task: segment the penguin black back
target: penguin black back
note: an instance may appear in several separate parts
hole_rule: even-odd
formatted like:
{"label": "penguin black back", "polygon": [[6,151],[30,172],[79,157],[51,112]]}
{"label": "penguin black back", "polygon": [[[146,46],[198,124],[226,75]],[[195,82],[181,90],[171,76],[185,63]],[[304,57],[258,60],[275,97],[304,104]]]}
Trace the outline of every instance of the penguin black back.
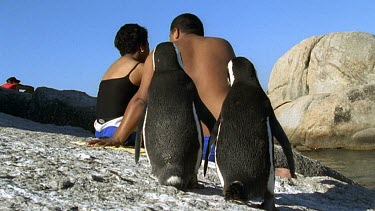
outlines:
{"label": "penguin black back", "polygon": [[[228,62],[228,82],[231,87],[223,103],[221,113],[212,133],[206,155],[208,155],[212,144],[216,142],[216,159],[217,169],[223,188],[225,199],[234,200],[241,200],[245,201],[256,196],[263,196],[264,200],[262,207],[268,209],[274,209],[274,174],[273,135],[278,139],[286,155],[292,176],[294,173],[294,164],[293,157],[289,141],[278,123],[269,100],[259,83],[254,66],[250,61],[243,57],[238,57]],[[207,167],[205,162],[205,172]]]}
{"label": "penguin black back", "polygon": [[269,137],[267,125],[267,109],[264,105],[266,104],[266,97],[264,92],[258,85],[255,80],[249,80],[244,77],[249,77],[249,72],[242,71],[234,62],[233,71],[235,78],[232,82],[232,86],[224,102],[221,114],[219,120],[220,124],[218,134],[218,142],[216,146],[216,155],[218,168],[221,172],[224,182],[224,195],[227,200],[241,200],[245,201],[254,197],[260,196],[264,193],[267,186],[269,176],[271,173],[270,164],[273,157],[269,155],[269,150],[273,150],[273,145],[268,141]]}
{"label": "penguin black back", "polygon": [[[193,82],[189,76],[185,73],[180,55],[177,46],[170,42],[166,42],[158,45],[155,50],[153,56],[154,74],[149,87],[147,105],[143,115],[143,121],[139,123],[137,135],[141,134],[144,141],[147,155],[152,168],[152,173],[157,177],[160,184],[173,186],[179,189],[193,188],[198,185],[197,172],[201,161],[202,131],[200,122],[195,112],[194,101],[198,95]],[[137,139],[137,146],[139,146],[139,137]]]}

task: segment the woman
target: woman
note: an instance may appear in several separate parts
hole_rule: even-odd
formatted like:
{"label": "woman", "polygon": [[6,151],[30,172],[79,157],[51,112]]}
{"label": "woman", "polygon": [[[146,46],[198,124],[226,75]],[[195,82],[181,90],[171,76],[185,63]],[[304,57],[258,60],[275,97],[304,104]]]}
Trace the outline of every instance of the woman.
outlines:
{"label": "woman", "polygon": [[[111,138],[121,122],[125,110],[129,102],[138,89],[140,84],[143,72],[143,64],[149,53],[148,34],[147,29],[136,24],[126,24],[120,28],[116,35],[114,43],[116,48],[119,50],[121,57],[112,64],[103,76],[99,86],[96,109],[96,120],[94,123],[95,131],[95,137],[100,138]],[[134,132],[125,143],[130,144],[134,143],[135,137]]]}

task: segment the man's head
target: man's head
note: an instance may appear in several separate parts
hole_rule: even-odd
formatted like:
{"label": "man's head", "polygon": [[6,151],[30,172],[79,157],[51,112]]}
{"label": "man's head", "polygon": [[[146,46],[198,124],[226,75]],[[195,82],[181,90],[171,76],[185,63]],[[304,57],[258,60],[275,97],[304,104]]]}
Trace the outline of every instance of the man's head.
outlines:
{"label": "man's head", "polygon": [[176,17],[172,22],[170,28],[170,41],[174,41],[179,38],[179,37],[181,33],[188,34],[195,34],[200,36],[204,36],[204,29],[203,24],[200,19],[196,16],[187,12]]}
{"label": "man's head", "polygon": [[20,80],[19,80],[14,77],[11,77],[7,79],[6,82],[9,83],[20,83]]}
{"label": "man's head", "polygon": [[143,49],[143,51],[149,51],[148,36],[148,32],[146,28],[142,27],[137,24],[124,24],[119,30],[116,35],[114,42],[115,47],[118,49],[121,55],[136,53],[138,50]]}

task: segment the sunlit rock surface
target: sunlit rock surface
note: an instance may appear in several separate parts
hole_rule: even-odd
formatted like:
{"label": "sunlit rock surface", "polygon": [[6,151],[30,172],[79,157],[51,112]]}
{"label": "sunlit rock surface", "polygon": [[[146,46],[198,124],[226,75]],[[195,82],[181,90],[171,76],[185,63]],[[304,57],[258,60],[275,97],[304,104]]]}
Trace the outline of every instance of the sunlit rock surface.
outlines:
{"label": "sunlit rock surface", "polygon": [[[151,169],[146,157],[142,156],[137,166],[134,161],[134,154],[121,150],[94,148],[78,145],[72,142],[83,140],[89,140],[91,133],[82,129],[64,126],[46,125],[0,113],[0,204],[1,210],[256,210],[256,206],[260,204],[261,200],[253,200],[245,205],[225,201],[222,195],[222,189],[215,169],[209,168],[207,177],[203,177],[201,168],[199,172],[199,180],[206,188],[187,192],[180,191],[172,187],[162,186],[150,175]],[[306,177],[299,174],[297,179],[289,179],[276,177],[276,206],[281,210],[358,210],[375,209],[375,191],[367,189],[361,186],[349,184],[326,176],[314,177]]]}

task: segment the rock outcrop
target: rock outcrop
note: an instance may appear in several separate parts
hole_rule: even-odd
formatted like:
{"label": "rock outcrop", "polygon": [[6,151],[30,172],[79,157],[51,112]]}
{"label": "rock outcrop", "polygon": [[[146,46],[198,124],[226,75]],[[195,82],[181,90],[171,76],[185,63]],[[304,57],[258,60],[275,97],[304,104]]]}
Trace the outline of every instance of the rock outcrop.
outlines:
{"label": "rock outcrop", "polygon": [[273,68],[268,86],[268,95],[275,110],[276,115],[293,145],[302,145],[311,148],[341,148],[365,150],[375,149],[375,36],[371,34],[358,32],[348,32],[346,33],[335,33],[309,38],[296,45],[278,60]]}
{"label": "rock outcrop", "polygon": [[28,116],[28,109],[32,98],[32,94],[19,92],[15,90],[6,89],[0,87],[0,112],[23,118],[27,118]]}
{"label": "rock outcrop", "polygon": [[49,88],[44,87],[40,87],[33,93],[33,97],[30,104],[29,109],[28,119],[38,122],[43,123],[48,123],[58,125],[68,125],[80,127],[84,129],[93,131],[93,125],[95,118],[95,112],[96,98],[88,96],[86,93],[78,91],[72,90],[65,90],[61,91]]}
{"label": "rock outcrop", "polygon": [[0,112],[46,124],[63,125],[68,125],[82,128],[94,132],[93,124],[95,117],[96,98],[90,96],[83,92],[72,90],[61,90],[63,91],[45,87],[38,87],[33,94],[26,93],[0,88]]}
{"label": "rock outcrop", "polygon": [[[350,184],[359,184],[336,171],[328,167],[323,165],[318,161],[305,156],[295,150],[293,150],[293,155],[295,163],[295,168],[296,172],[303,175],[308,177],[321,176],[328,176],[347,183]],[[278,168],[288,168],[288,166],[286,158],[281,148],[281,147],[276,145],[275,147],[275,151],[274,155],[275,159],[275,167]]]}

